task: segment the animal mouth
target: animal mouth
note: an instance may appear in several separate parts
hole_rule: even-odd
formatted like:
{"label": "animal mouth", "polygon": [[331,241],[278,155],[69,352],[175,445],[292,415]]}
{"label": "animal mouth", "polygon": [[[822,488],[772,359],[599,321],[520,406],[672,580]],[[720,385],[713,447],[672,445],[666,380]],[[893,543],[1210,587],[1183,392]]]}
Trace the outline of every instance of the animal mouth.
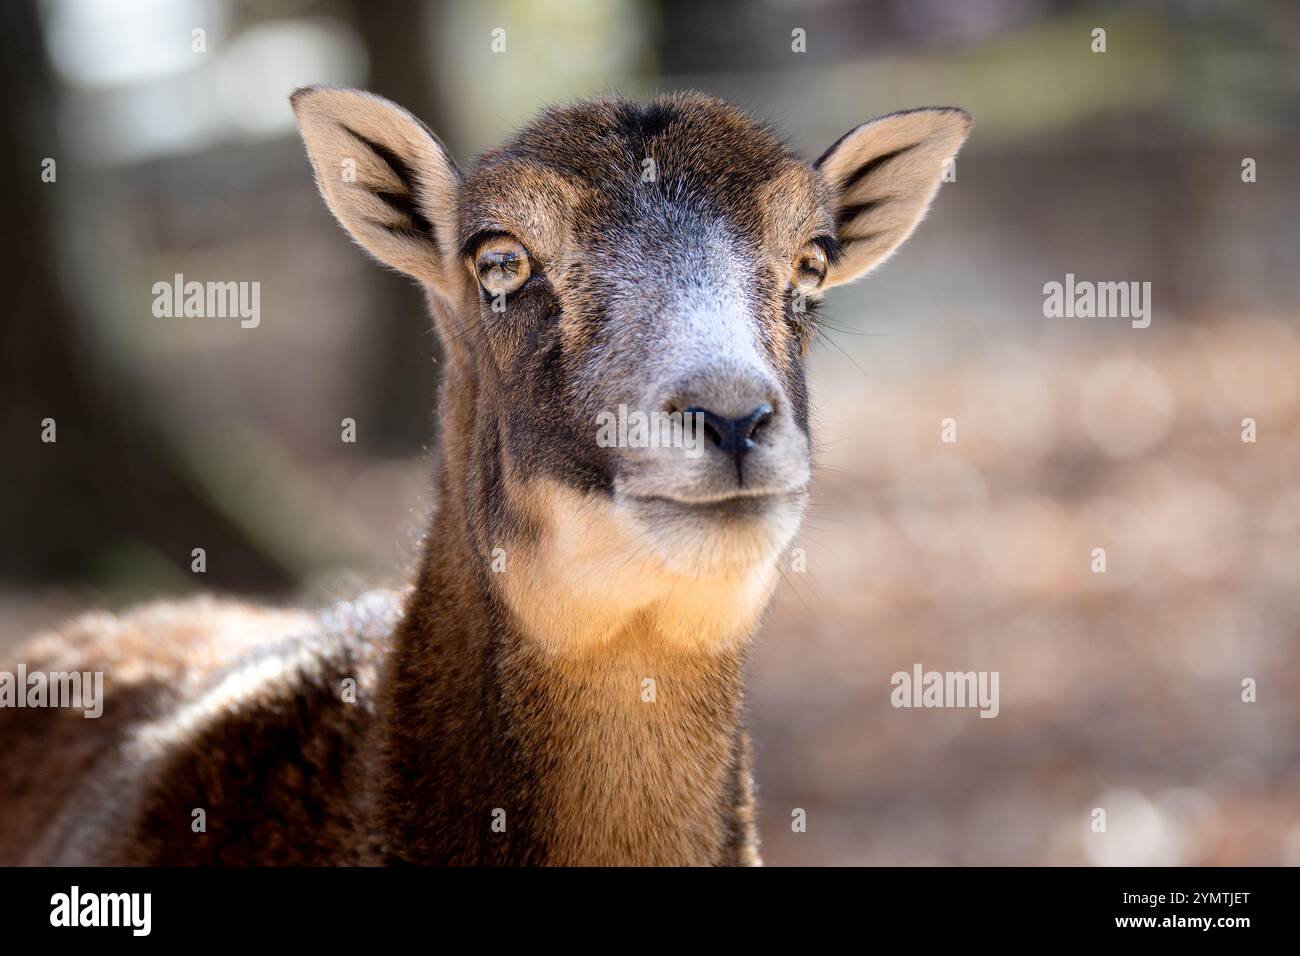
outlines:
{"label": "animal mouth", "polygon": [[793,503],[803,496],[803,489],[793,489],[785,492],[738,492],[733,494],[690,499],[664,495],[633,495],[628,497],[638,505],[650,509],[660,509],[665,512],[685,516],[720,519],[748,519],[765,517],[781,504]]}
{"label": "animal mouth", "polygon": [[668,570],[697,580],[710,575],[732,576],[749,574],[759,568],[768,567],[796,534],[808,496],[804,488],[773,490],[747,490],[728,493],[685,496],[652,492],[620,495],[623,514],[631,521],[628,530],[640,546],[648,546],[649,552]]}

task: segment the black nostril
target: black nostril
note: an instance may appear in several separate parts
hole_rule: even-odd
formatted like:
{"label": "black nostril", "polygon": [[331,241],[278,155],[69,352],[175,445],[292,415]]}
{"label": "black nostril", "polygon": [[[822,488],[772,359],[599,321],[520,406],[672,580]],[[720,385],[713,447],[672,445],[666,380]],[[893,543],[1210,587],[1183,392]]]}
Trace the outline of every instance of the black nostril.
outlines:
{"label": "black nostril", "polygon": [[773,416],[774,412],[770,404],[763,403],[748,414],[738,418],[727,418],[698,406],[687,408],[684,414],[699,416],[695,421],[701,421],[706,435],[722,452],[734,457],[739,483],[743,485],[743,471],[742,462],[745,455],[756,446],[756,440],[763,428]]}
{"label": "black nostril", "polygon": [[765,402],[752,412],[743,426],[745,436],[750,442],[751,447],[762,429],[773,416],[773,408]]}

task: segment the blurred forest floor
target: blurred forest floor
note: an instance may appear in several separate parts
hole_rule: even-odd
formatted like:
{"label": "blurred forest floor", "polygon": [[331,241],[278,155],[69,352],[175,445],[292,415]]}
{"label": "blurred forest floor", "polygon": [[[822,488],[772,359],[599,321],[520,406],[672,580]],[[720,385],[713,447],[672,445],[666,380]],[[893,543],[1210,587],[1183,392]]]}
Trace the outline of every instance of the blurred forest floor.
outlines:
{"label": "blurred forest floor", "polygon": [[[1234,320],[1231,325],[1189,326],[1129,349],[1076,350],[1046,362],[1015,346],[957,359],[927,378],[864,381],[819,395],[827,430],[847,436],[826,449],[816,513],[799,543],[807,547],[807,574],[789,573],[757,652],[751,697],[766,855],[771,862],[793,864],[1300,864],[1300,463],[1300,339],[1288,324]],[[893,709],[890,676],[919,662],[929,671],[999,670],[1001,714],[982,720],[974,710]],[[940,421],[955,418],[958,442],[940,443]],[[1107,833],[1090,831],[1094,807],[1108,809]],[[1242,703],[1242,679],[1258,682],[1258,703]],[[790,812],[807,810],[807,833],[791,832]],[[1241,442],[1244,417],[1257,419],[1258,441]],[[1094,547],[1106,548],[1107,572],[1091,572]]]}

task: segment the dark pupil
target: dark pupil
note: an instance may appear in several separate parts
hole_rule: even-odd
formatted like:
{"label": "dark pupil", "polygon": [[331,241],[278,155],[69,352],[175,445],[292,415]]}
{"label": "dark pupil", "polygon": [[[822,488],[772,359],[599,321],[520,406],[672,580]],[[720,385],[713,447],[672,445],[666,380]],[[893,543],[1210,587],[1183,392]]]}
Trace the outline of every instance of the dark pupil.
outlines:
{"label": "dark pupil", "polygon": [[518,274],[519,268],[518,254],[511,252],[496,252],[487,254],[479,260],[479,273],[481,278],[487,278],[489,273],[497,269],[501,278],[507,279]]}

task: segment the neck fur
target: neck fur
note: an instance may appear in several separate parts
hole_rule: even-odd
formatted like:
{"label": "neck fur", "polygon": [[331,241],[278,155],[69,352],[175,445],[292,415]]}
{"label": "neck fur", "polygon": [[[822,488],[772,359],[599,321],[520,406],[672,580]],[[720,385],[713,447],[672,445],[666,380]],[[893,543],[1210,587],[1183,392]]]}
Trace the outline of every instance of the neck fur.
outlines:
{"label": "neck fur", "polygon": [[747,851],[740,817],[749,813],[748,768],[741,718],[747,631],[723,641],[700,642],[712,620],[690,620],[694,597],[647,608],[599,597],[618,587],[611,564],[578,576],[556,567],[553,558],[571,549],[562,518],[538,522],[531,546],[506,549],[506,571],[494,574],[472,501],[484,499],[483,489],[470,490],[468,456],[453,421],[445,432],[439,478],[440,510],[426,544],[418,581],[398,631],[379,706],[377,795],[387,859],[411,863],[690,864],[741,862]]}

